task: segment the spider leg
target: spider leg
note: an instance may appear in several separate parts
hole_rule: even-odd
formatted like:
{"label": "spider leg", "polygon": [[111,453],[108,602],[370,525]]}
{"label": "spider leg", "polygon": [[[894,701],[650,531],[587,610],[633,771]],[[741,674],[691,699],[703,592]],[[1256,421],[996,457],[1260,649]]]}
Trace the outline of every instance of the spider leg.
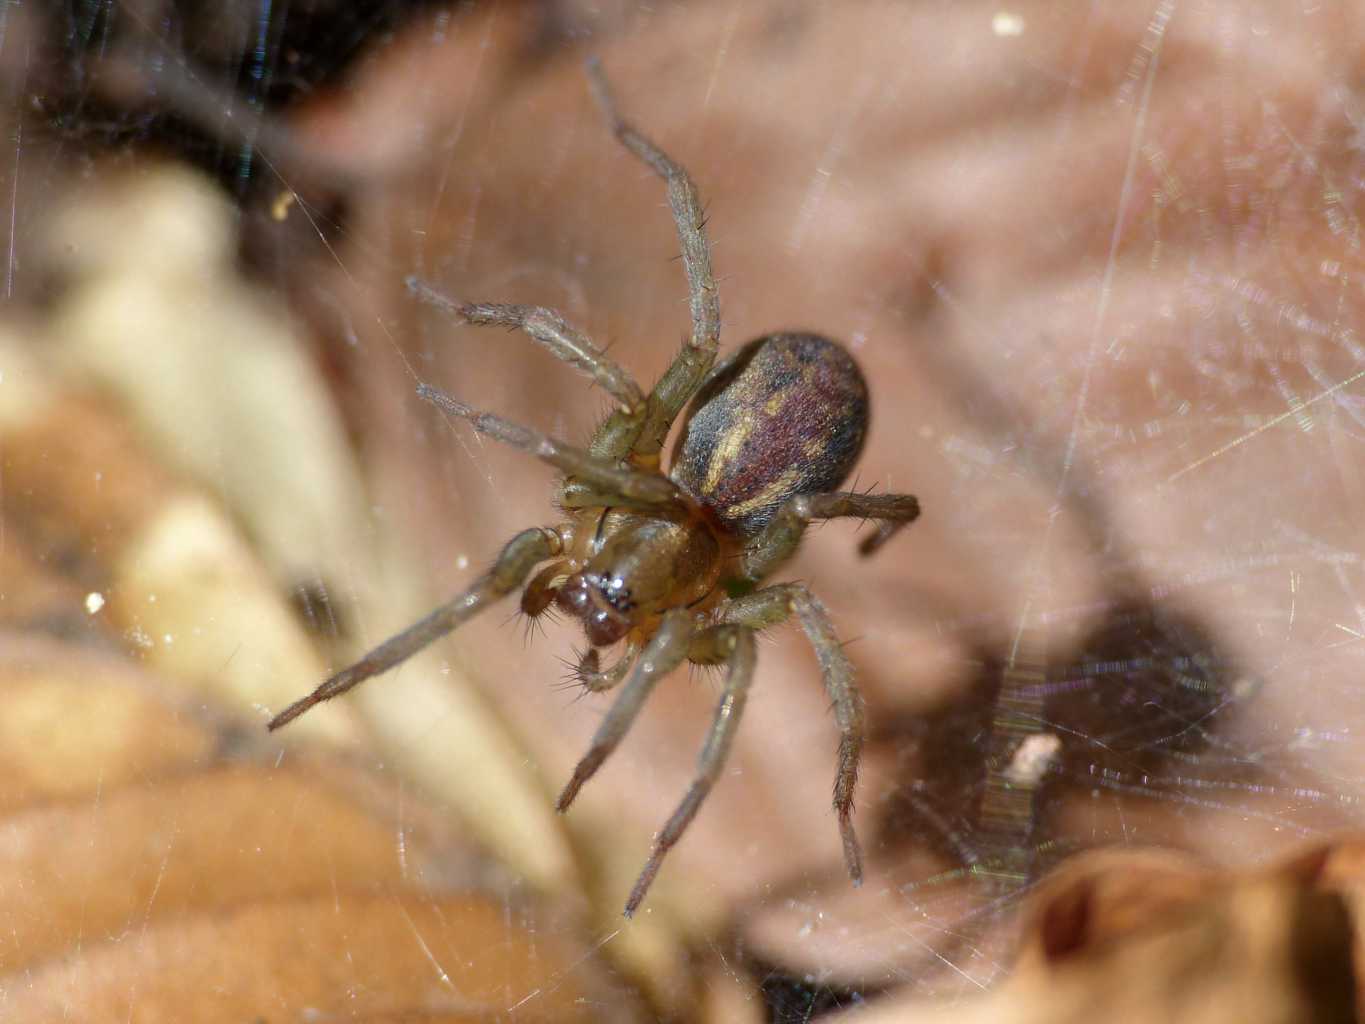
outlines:
{"label": "spider leg", "polygon": [[[648,512],[659,515],[660,507],[657,502],[624,494],[617,488],[590,486],[578,478],[567,479],[559,498],[559,506],[565,510],[588,508],[608,508],[629,509]],[[644,471],[646,476],[661,476],[661,474]],[[636,472],[625,466],[627,472]]]}
{"label": "spider leg", "polygon": [[857,517],[877,521],[878,529],[859,544],[859,553],[865,557],[876,551],[899,530],[919,516],[919,504],[915,496],[898,494],[868,494],[843,492],[794,496],[783,503],[767,526],[748,544],[743,554],[742,571],[746,579],[756,581],[769,574],[795,551],[811,520],[847,517]]}
{"label": "spider leg", "polygon": [[520,612],[532,620],[548,611],[562,582],[570,575],[569,563],[565,561],[556,561],[545,567],[525,586],[520,601]]}
{"label": "spider leg", "polygon": [[631,670],[624,687],[595,734],[588,751],[576,767],[571,778],[557,800],[556,809],[561,812],[567,810],[584,783],[590,779],[609,755],[615,750],[633,722],[655,685],[685,659],[695,628],[693,615],[683,610],[673,610],[665,615],[658,629]]}
{"label": "spider leg", "polygon": [[446,412],[468,420],[477,431],[529,453],[598,490],[621,497],[619,504],[632,504],[661,513],[671,510],[682,515],[687,507],[685,500],[675,485],[664,476],[623,467],[610,460],[597,457],[584,450],[504,419],[492,413],[479,411],[426,384],[418,384],[418,395]]}
{"label": "spider leg", "polygon": [[617,409],[590,444],[589,451],[597,457],[618,460],[628,455],[642,427],[646,411],[645,397],[636,381],[589,338],[568,323],[554,310],[536,306],[486,303],[464,303],[447,296],[416,276],[409,276],[406,283],[413,296],[464,323],[475,326],[498,325],[521,330],[557,357],[590,377],[616,400]]}
{"label": "spider leg", "polygon": [[838,819],[847,871],[856,886],[862,879],[862,853],[852,822],[854,798],[864,737],[863,699],[855,684],[852,667],[844,653],[827,611],[817,597],[802,583],[776,585],[733,600],[721,609],[725,621],[759,629],[779,624],[795,614],[816,655],[841,734],[832,803]]}
{"label": "spider leg", "polygon": [[704,212],[698,192],[687,171],[620,116],[600,63],[592,59],[587,67],[592,93],[618,141],[666,181],[668,200],[679,236],[683,266],[688,282],[692,331],[689,339],[649,396],[644,425],[634,446],[634,454],[647,458],[658,456],[673,420],[696,391],[715,360],[718,347],[720,320],[718,293],[711,266]]}
{"label": "spider leg", "polygon": [[339,695],[404,661],[518,587],[537,564],[560,553],[562,542],[556,531],[543,528],[531,528],[516,535],[504,548],[491,570],[468,589],[411,626],[380,644],[356,662],[327,679],[311,693],[292,704],[271,719],[267,728],[272,732],[287,724],[314,706]]}
{"label": "spider leg", "polygon": [[640,646],[633,640],[627,644],[626,649],[616,661],[604,669],[600,667],[600,656],[597,648],[589,648],[582,656],[574,669],[573,679],[588,692],[602,692],[612,689],[624,680],[631,666],[639,655],[641,650]]}
{"label": "spider leg", "polygon": [[688,659],[703,664],[727,663],[728,669],[724,690],[698,761],[696,774],[683,799],[655,838],[650,856],[631,892],[623,913],[630,918],[641,904],[667,853],[680,839],[718,778],[729,752],[745,706],[756,659],[753,631],[743,626],[720,624],[697,634],[689,646]]}

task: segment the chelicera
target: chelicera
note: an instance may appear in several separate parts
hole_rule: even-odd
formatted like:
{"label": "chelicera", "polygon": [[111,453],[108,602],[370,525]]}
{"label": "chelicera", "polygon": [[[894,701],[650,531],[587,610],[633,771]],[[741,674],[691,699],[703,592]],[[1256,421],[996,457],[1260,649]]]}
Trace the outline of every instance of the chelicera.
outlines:
{"label": "chelicera", "polygon": [[[869,555],[919,514],[914,496],[837,492],[859,455],[868,426],[866,381],[848,351],[832,340],[802,331],[758,337],[716,366],[720,319],[701,202],[686,170],[620,117],[600,68],[589,66],[591,89],[618,141],[665,180],[689,288],[692,331],[674,361],[649,394],[595,344],[552,310],[538,307],[456,302],[413,280],[412,291],[466,324],[517,328],[591,378],[614,398],[615,408],[582,449],[469,406],[424,384],[418,394],[445,412],[469,421],[476,430],[531,454],[563,471],[558,500],[568,519],[557,527],[534,527],[513,536],[488,572],[467,590],[336,674],[271,720],[271,730],[403,661],[521,586],[521,609],[533,619],[555,606],[581,622],[589,645],[574,674],[588,692],[622,687],[556,806],[563,812],[621,741],[654,687],[682,662],[725,667],[723,693],[687,794],[654,840],[652,852],[624,907],[628,917],[640,906],[664,858],[690,823],[721,772],[743,712],[755,665],[755,633],[794,616],[815,650],[840,733],[833,797],[847,868],[855,884],[862,880],[862,856],[851,819],[864,731],[862,699],[825,607],[803,583],[763,583],[792,554],[812,520],[855,516],[878,524],[859,549]],[[684,407],[690,407],[665,474],[660,465],[667,434]],[[600,652],[620,645],[620,655],[605,665]]]}

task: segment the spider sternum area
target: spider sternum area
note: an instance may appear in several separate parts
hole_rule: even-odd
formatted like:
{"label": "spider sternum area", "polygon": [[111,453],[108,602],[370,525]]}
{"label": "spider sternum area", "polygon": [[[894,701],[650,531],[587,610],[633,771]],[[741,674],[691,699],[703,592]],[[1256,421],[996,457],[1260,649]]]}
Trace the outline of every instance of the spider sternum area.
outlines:
{"label": "spider sternum area", "polygon": [[627,638],[642,644],[652,636],[665,612],[683,607],[703,614],[723,595],[718,586],[732,543],[699,516],[671,519],[622,509],[597,507],[577,510],[559,532],[565,543],[562,584],[555,590],[555,605],[582,623],[591,647],[605,647]]}

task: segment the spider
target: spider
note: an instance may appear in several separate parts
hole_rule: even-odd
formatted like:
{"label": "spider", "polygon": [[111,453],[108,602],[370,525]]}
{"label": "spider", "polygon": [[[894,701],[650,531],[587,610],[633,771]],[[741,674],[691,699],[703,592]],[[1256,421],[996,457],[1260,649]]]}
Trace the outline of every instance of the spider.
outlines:
{"label": "spider", "polygon": [[[465,591],[328,679],[269,721],[270,731],[405,660],[522,585],[521,610],[533,619],[555,606],[581,622],[589,645],[573,676],[590,693],[622,687],[556,803],[562,813],[621,741],[655,686],[682,662],[725,667],[724,689],[689,789],[661,831],[623,910],[628,918],[639,908],[667,853],[679,840],[721,773],[745,705],[755,665],[755,633],[795,616],[815,651],[841,734],[833,796],[847,869],[855,886],[862,881],[862,854],[851,819],[864,731],[862,701],[826,608],[803,583],[763,583],[795,550],[812,520],[856,516],[878,524],[858,550],[868,556],[919,514],[913,495],[836,492],[858,458],[868,424],[868,390],[856,363],[841,345],[817,334],[792,331],[760,336],[717,365],[720,318],[700,197],[686,170],[621,117],[597,61],[588,64],[590,90],[618,141],[663,179],[680,242],[690,298],[691,336],[649,394],[595,344],[550,308],[457,302],[410,277],[413,294],[467,324],[516,328],[600,385],[614,399],[614,409],[582,449],[459,402],[423,383],[419,396],[491,437],[520,449],[562,471],[558,503],[568,519],[559,526],[526,529],[508,542],[490,571]],[[691,402],[665,475],[660,459],[670,427]],[[604,666],[599,652],[623,642],[621,656]]]}

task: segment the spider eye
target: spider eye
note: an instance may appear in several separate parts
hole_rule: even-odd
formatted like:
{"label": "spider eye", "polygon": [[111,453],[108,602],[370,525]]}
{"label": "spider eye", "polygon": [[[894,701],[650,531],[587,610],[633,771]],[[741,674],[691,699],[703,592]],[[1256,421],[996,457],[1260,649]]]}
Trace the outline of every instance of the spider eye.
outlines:
{"label": "spider eye", "polygon": [[624,614],[631,612],[636,607],[636,602],[632,599],[631,592],[623,578],[619,576],[614,576],[603,581],[599,588],[601,595],[611,607]]}

